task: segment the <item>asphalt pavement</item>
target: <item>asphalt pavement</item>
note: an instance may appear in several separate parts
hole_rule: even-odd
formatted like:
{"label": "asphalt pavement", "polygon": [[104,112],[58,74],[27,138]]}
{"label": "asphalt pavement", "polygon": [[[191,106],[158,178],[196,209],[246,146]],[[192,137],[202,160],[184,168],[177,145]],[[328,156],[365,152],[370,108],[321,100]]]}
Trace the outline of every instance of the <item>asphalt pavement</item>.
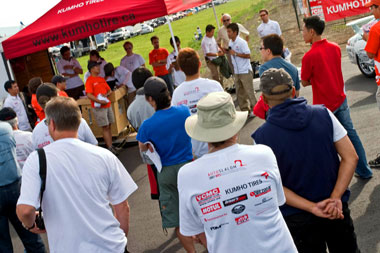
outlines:
{"label": "asphalt pavement", "polygon": [[[141,163],[137,145],[132,145],[122,151],[119,157],[140,188],[128,199],[131,208],[130,229],[128,236],[128,248],[130,252],[140,252],[149,253],[164,252],[168,253],[185,252],[175,235],[173,229],[169,229],[167,235],[161,227],[161,223],[158,202],[150,199],[150,191],[146,166]],[[380,151],[380,112],[376,104],[375,95],[377,87],[374,79],[368,79],[361,74],[357,66],[350,63],[347,56],[342,57],[342,66],[347,96],[351,111],[351,117],[366,151],[367,159],[371,161]],[[380,252],[380,210],[380,170],[374,170],[372,179],[364,180],[354,177],[350,185],[351,193],[350,201],[351,215],[353,219],[360,249],[364,253],[375,253]],[[258,118],[249,120],[240,133],[239,142],[243,144],[253,144],[250,136],[264,121]],[[16,234],[12,229],[12,237],[16,253],[23,252],[23,247]],[[300,94],[312,102],[312,92],[311,87],[301,88]],[[197,252],[207,252],[203,247],[197,244]],[[47,245],[46,235],[43,239]],[[188,180],[196,180],[194,177]]]}

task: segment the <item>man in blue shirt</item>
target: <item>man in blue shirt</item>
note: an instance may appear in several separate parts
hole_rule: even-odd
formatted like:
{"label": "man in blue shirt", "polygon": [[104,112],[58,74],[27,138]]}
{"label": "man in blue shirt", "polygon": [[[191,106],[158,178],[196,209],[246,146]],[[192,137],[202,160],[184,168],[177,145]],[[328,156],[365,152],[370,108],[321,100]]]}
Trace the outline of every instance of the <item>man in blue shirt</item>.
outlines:
{"label": "man in blue shirt", "polygon": [[22,224],[16,216],[16,204],[20,193],[21,177],[21,173],[16,156],[16,144],[13,135],[11,126],[8,123],[0,122],[0,252],[13,252],[12,241],[9,232],[9,225],[8,220],[10,221],[22,241],[27,252],[37,252],[35,253],[45,252],[45,248],[40,236],[31,232],[24,228]]}
{"label": "man in blue shirt", "polygon": [[149,77],[144,84],[144,89],[145,97],[148,102],[155,110],[153,116],[145,120],[140,127],[136,138],[139,142],[139,150],[148,152],[153,151],[151,145],[146,142],[152,143],[161,160],[162,168],[158,175],[159,197],[163,228],[174,228],[180,241],[187,252],[195,252],[194,246],[191,238],[186,237],[180,234],[179,229],[179,199],[177,185],[177,177],[179,169],[185,164],[189,162],[193,159],[191,140],[185,130],[185,120],[190,116],[190,112],[187,106],[171,106],[171,97],[165,82],[161,79],[157,77]]}
{"label": "man in blue shirt", "polygon": [[[300,81],[298,69],[292,64],[288,62],[281,56],[283,52],[284,45],[283,40],[279,35],[275,34],[269,34],[271,35],[263,36],[261,44],[260,51],[262,59],[265,63],[259,67],[259,73],[260,77],[263,73],[263,72],[271,68],[279,69],[282,68],[291,76],[295,90],[295,97],[299,96],[300,85]],[[260,96],[258,103],[255,105],[254,110],[255,115],[265,120],[269,107],[264,104],[262,96]]]}

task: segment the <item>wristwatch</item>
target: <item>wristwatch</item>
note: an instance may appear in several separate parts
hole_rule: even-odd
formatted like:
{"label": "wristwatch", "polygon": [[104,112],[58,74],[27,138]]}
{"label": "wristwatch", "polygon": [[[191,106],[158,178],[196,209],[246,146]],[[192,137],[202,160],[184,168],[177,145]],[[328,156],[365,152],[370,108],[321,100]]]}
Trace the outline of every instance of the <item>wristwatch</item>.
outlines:
{"label": "wristwatch", "polygon": [[32,226],[33,227],[27,227],[23,222],[22,225],[25,229],[29,231],[30,230],[34,228],[35,226],[35,221]]}

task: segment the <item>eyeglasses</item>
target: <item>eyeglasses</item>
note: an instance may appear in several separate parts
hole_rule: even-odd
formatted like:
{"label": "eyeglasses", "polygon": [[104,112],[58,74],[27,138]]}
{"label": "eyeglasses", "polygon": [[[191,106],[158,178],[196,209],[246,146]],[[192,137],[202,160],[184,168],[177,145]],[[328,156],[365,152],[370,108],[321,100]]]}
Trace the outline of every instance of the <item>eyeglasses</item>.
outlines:
{"label": "eyeglasses", "polygon": [[374,5],[370,6],[371,11],[373,9],[377,9],[379,7],[377,5]]}
{"label": "eyeglasses", "polygon": [[223,22],[227,22],[231,20],[229,19],[224,19]]}
{"label": "eyeglasses", "polygon": [[260,17],[263,17],[267,15],[268,14],[261,14]]}
{"label": "eyeglasses", "polygon": [[50,120],[50,119],[46,117],[44,121],[45,125],[48,126],[49,126]]}
{"label": "eyeglasses", "polygon": [[125,47],[125,50],[129,50],[133,48],[131,47]]}

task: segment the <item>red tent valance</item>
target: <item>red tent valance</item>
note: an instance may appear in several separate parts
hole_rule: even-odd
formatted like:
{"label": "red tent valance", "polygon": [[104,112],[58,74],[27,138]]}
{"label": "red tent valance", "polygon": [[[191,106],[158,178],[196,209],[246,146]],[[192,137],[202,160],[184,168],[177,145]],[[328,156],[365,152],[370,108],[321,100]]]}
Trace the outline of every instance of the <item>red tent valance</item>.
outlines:
{"label": "red tent valance", "polygon": [[211,0],[63,0],[36,21],[13,36],[2,42],[4,53],[6,58],[11,59],[42,50],[53,46],[87,37],[96,34],[113,30],[122,27],[131,25],[151,19],[171,14],[209,2]]}

